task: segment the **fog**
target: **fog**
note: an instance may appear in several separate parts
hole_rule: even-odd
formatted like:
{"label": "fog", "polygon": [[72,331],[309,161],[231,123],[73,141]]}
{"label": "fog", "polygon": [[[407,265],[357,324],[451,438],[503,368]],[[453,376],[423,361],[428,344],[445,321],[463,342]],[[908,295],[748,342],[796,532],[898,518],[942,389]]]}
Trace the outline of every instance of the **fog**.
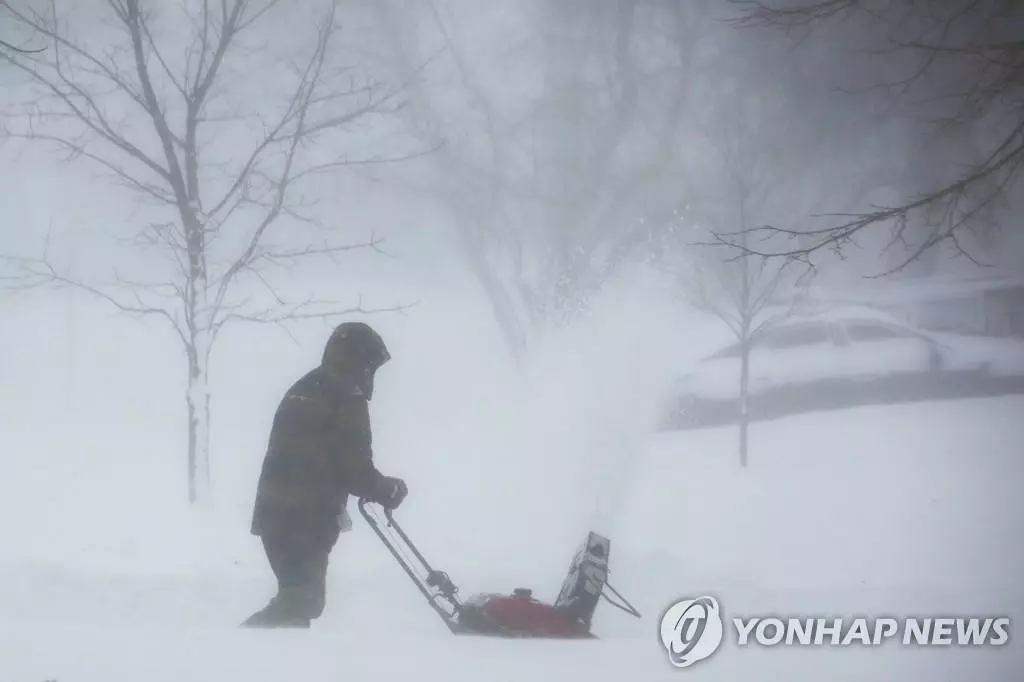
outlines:
{"label": "fog", "polygon": [[[1024,383],[1024,279],[1017,157],[1001,157],[1020,136],[1017,81],[989,86],[978,113],[936,130],[924,119],[976,66],[957,62],[948,79],[929,70],[910,94],[864,88],[915,69],[914,55],[857,52],[876,45],[871,21],[826,22],[794,37],[775,27],[733,25],[742,7],[726,2],[231,2],[214,9],[201,2],[0,2],[0,142],[0,453],[0,679],[90,680],[377,676],[389,679],[677,677],[659,640],[659,618],[675,599],[713,593],[736,614],[1020,616],[1024,506],[1018,500]],[[576,548],[590,530],[611,537],[611,583],[640,608],[639,621],[600,603],[593,643],[450,637],[350,502],[355,525],[331,552],[326,610],[309,631],[255,633],[237,628],[277,587],[250,518],[274,413],[290,385],[319,364],[330,330],[346,320],[365,321],[381,334],[393,359],[378,371],[371,409],[375,465],[411,491],[395,515],[436,567],[448,571],[466,595],[532,585],[538,599],[552,601]],[[884,675],[1014,680],[1024,661],[1014,638],[1003,648],[738,649],[732,641],[701,666],[721,678],[878,679]],[[832,335],[813,347],[772,347],[771,334],[805,318]],[[857,347],[856,324],[878,324],[894,336]],[[152,88],[137,73],[132,38],[140,38]],[[222,38],[235,21],[222,63],[202,32]],[[736,364],[706,363],[737,343]],[[931,36],[933,16],[908,19]]]}

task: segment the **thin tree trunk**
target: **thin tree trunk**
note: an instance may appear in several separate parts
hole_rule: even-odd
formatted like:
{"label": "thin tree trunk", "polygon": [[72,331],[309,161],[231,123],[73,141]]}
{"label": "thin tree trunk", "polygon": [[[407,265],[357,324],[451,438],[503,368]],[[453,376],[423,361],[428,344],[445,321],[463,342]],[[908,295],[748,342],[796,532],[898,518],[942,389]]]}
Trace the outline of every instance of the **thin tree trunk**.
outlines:
{"label": "thin tree trunk", "polygon": [[750,335],[748,330],[744,330],[744,337],[741,343],[740,392],[739,407],[739,450],[740,466],[745,468],[748,463],[748,438],[749,416],[748,400],[749,394],[749,375]]}
{"label": "thin tree trunk", "polygon": [[212,311],[209,298],[210,293],[206,267],[206,240],[202,224],[190,203],[187,211],[182,211],[187,237],[189,262],[188,285],[186,304],[189,333],[188,344],[189,372],[186,400],[188,409],[189,431],[188,473],[189,477],[189,500],[191,504],[208,502],[210,495],[210,397],[208,363],[213,338]]}
{"label": "thin tree trunk", "polygon": [[211,421],[209,379],[208,372],[205,334],[198,334],[193,340],[193,347],[189,349],[189,375],[186,399],[188,414],[188,482],[190,503],[201,503],[207,501],[210,495],[210,425]]}
{"label": "thin tree trunk", "polygon": [[[740,262],[742,269],[741,296],[742,307],[741,320],[741,362],[739,420],[739,455],[741,468],[747,467],[748,461],[749,399],[749,369],[755,311],[754,307],[749,256],[743,255]],[[747,236],[746,203],[748,196],[746,184],[738,177],[739,212],[742,246],[747,247]]]}

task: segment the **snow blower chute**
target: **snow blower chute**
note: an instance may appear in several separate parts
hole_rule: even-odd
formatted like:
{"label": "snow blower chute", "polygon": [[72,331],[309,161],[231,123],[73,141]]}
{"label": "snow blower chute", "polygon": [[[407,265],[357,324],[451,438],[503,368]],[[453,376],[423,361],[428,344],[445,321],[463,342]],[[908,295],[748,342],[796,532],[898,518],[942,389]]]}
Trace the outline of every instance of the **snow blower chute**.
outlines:
{"label": "snow blower chute", "polygon": [[610,540],[592,531],[574,556],[560,592],[553,605],[536,600],[529,588],[516,588],[510,594],[480,593],[462,600],[458,595],[458,589],[447,574],[432,567],[393,517],[391,511],[380,508],[382,512],[370,513],[368,500],[359,500],[360,512],[453,634],[521,638],[597,639],[590,630],[591,622],[599,600],[603,598],[617,608],[638,618],[642,615],[608,583]]}

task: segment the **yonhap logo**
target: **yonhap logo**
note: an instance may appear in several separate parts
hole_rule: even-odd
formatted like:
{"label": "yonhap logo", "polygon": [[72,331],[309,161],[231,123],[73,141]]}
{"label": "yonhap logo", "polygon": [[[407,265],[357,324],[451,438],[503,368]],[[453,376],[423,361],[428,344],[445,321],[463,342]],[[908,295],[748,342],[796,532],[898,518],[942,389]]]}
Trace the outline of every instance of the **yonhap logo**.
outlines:
{"label": "yonhap logo", "polygon": [[720,647],[723,637],[723,623],[718,602],[714,597],[703,596],[695,599],[684,599],[673,604],[663,614],[660,625],[660,638],[672,665],[679,668],[688,667],[711,656]]}
{"label": "yonhap logo", "polygon": [[[731,618],[731,641],[739,648],[754,646],[766,648],[785,647],[845,648],[854,646],[880,648],[890,643],[907,647],[915,646],[996,648],[1006,646],[1011,640],[1011,618],[1007,615],[959,614],[928,617],[922,616],[826,617],[819,614],[781,617],[776,615],[738,616]],[[678,668],[686,668],[713,655],[724,642],[727,626],[722,616],[720,604],[713,596],[681,599],[666,609],[661,618],[659,631],[661,643],[672,665]]]}

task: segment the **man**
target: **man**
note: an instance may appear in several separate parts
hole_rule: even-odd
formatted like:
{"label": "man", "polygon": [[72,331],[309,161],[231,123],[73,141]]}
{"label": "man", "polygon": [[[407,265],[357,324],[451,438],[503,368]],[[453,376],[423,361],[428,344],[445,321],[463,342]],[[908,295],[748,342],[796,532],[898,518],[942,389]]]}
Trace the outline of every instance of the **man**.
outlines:
{"label": "man", "polygon": [[373,466],[368,402],[372,398],[375,372],[391,358],[380,336],[366,324],[350,322],[339,325],[328,339],[320,366],[307,373],[288,390],[275,415],[255,499],[251,532],[261,538],[269,562],[278,582],[278,592],[266,607],[242,623],[248,627],[309,627],[312,620],[318,618],[325,608],[327,560],[348,517],[346,509],[349,495],[370,499],[390,509],[398,508],[409,491],[401,479],[384,476]]}

